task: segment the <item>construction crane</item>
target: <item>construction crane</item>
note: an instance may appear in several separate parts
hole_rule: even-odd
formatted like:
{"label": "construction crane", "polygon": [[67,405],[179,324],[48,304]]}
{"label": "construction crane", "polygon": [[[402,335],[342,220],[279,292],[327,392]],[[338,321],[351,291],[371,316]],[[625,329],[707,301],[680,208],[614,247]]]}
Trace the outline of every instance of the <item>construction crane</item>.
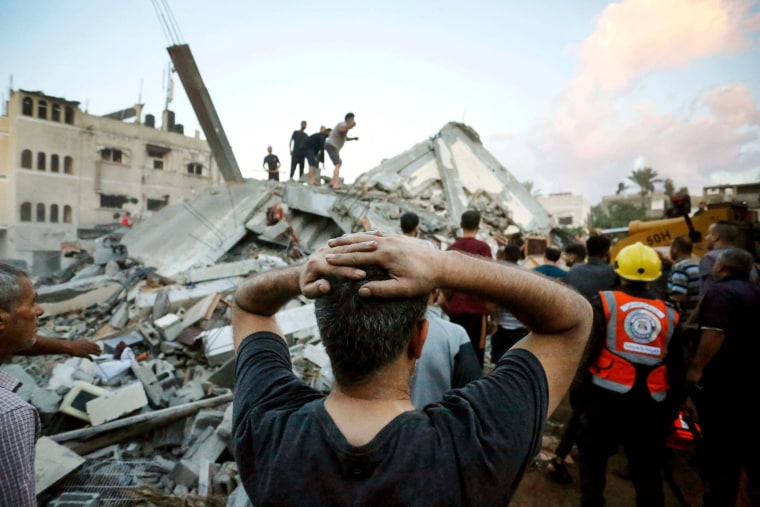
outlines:
{"label": "construction crane", "polygon": [[213,155],[219,167],[220,173],[226,182],[240,182],[244,180],[210,96],[188,45],[182,42],[182,36],[167,0],[151,0],[169,45],[167,49],[173,64],[197,117]]}

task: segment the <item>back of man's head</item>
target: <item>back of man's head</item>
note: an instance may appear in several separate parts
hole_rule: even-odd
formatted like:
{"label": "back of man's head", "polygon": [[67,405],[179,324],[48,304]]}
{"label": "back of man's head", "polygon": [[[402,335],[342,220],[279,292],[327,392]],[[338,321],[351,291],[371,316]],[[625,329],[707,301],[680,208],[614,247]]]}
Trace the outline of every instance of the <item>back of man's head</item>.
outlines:
{"label": "back of man's head", "polygon": [[693,248],[693,244],[691,240],[688,236],[679,236],[674,239],[672,243],[671,248],[676,248],[678,252],[682,254],[688,256],[692,254]]}
{"label": "back of man's head", "polygon": [[608,254],[611,244],[610,240],[606,236],[598,235],[594,235],[587,238],[586,245],[587,255],[590,257],[601,258]]}
{"label": "back of man's head", "polygon": [[563,250],[565,254],[572,257],[572,264],[580,263],[584,262],[587,254],[586,248],[582,243],[578,242],[572,242],[564,246]]}
{"label": "back of man's head", "polygon": [[412,233],[419,224],[419,219],[418,215],[413,212],[406,212],[401,215],[400,220],[400,226],[403,234],[408,235]]}
{"label": "back of man's head", "polygon": [[344,118],[345,120],[346,121],[353,120],[355,117],[354,113],[350,112],[346,114]]}
{"label": "back of man's head", "polygon": [[497,259],[506,261],[514,264],[518,263],[521,257],[521,251],[519,246],[515,245],[506,245],[497,251]]}
{"label": "back of man's head", "polygon": [[12,311],[14,302],[18,299],[22,291],[20,280],[28,276],[25,272],[9,264],[4,263],[0,263],[0,309],[7,311]]}
{"label": "back of man's head", "polygon": [[391,363],[406,351],[411,337],[424,317],[427,305],[428,294],[410,298],[384,298],[360,297],[357,290],[368,281],[389,279],[389,272],[377,266],[363,267],[367,275],[363,280],[348,280],[343,278],[327,277],[331,287],[331,292],[315,299],[315,313],[322,340],[332,364],[332,368],[337,382],[342,386],[356,385],[369,380],[381,368]]}
{"label": "back of man's head", "polygon": [[461,215],[461,219],[460,224],[463,230],[471,231],[479,229],[480,219],[480,215],[477,211],[473,210],[467,210]]}
{"label": "back of man's head", "polygon": [[710,229],[713,235],[717,237],[720,243],[724,246],[735,246],[739,235],[739,231],[736,225],[726,222],[718,222],[711,225]]}
{"label": "back of man's head", "polygon": [[552,262],[558,262],[561,256],[561,250],[557,247],[553,245],[547,245],[544,255],[546,259]]}
{"label": "back of man's head", "polygon": [[716,259],[716,267],[723,267],[729,274],[744,280],[749,279],[753,264],[753,256],[747,251],[739,248],[731,247],[720,251]]}

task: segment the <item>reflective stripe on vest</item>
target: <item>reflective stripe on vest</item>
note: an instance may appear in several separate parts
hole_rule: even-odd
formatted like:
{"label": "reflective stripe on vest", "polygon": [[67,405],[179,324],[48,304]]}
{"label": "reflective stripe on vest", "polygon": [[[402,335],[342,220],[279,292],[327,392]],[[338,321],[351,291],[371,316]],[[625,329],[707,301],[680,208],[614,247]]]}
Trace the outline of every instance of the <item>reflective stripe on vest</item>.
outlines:
{"label": "reflective stripe on vest", "polygon": [[590,370],[594,384],[614,392],[623,393],[629,392],[635,383],[636,371],[635,364],[654,367],[647,375],[646,383],[652,397],[657,401],[664,401],[667,391],[667,370],[663,362],[678,318],[675,310],[659,300],[637,298],[618,291],[604,291],[600,293],[607,322],[607,337],[605,347]]}

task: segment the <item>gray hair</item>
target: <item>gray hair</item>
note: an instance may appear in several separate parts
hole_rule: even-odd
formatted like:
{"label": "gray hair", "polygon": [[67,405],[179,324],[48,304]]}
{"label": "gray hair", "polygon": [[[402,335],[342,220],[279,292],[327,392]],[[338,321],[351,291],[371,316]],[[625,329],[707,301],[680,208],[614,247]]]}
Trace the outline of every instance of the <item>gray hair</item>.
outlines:
{"label": "gray hair", "polygon": [[0,309],[11,312],[13,304],[22,293],[20,279],[27,277],[27,273],[9,264],[0,262]]}
{"label": "gray hair", "polygon": [[730,247],[732,248],[721,249],[716,259],[716,264],[721,264],[727,271],[733,275],[748,280],[753,266],[753,257],[749,252],[740,248]]}

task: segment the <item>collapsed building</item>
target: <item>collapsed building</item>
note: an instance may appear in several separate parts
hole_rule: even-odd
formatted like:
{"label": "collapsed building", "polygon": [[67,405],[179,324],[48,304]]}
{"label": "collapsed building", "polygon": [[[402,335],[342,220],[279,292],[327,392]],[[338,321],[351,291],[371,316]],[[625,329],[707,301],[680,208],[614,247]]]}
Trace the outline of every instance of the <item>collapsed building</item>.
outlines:
{"label": "collapsed building", "polygon": [[[464,124],[448,123],[440,132],[363,174],[345,191],[290,182],[243,181],[209,188],[191,200],[167,206],[135,226],[100,237],[67,274],[37,282],[38,300],[47,313],[41,319],[41,332],[66,339],[88,339],[99,343],[103,354],[93,358],[19,357],[2,367],[25,382],[22,395],[40,410],[44,431],[37,448],[37,494],[42,503],[61,505],[75,497],[80,505],[128,505],[136,500],[150,503],[159,498],[182,497],[185,505],[248,505],[230,450],[232,392],[234,388],[234,352],[229,315],[230,297],[244,277],[299,261],[337,235],[366,229],[397,233],[399,216],[407,210],[419,214],[421,234],[443,248],[456,238],[460,213],[473,208],[482,214],[480,237],[496,248],[517,235],[556,235],[552,217],[483,146],[476,131]],[[304,298],[291,301],[276,317],[289,342],[295,373],[310,385],[327,393],[333,382],[329,359],[320,340],[311,302]]]}

